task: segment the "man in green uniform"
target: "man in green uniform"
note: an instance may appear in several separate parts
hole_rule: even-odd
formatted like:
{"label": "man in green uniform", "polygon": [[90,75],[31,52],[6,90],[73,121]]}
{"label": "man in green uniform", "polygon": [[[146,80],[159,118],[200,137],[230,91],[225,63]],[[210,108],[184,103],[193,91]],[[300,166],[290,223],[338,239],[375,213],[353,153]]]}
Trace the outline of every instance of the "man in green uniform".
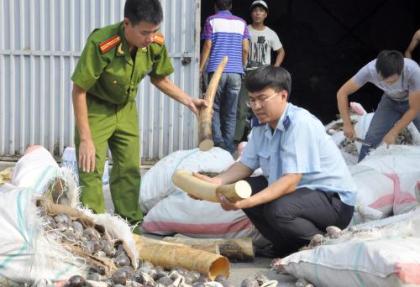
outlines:
{"label": "man in green uniform", "polygon": [[151,82],[167,95],[188,107],[192,111],[197,114],[199,108],[206,104],[203,100],[192,98],[175,85],[168,77],[174,70],[165,47],[163,36],[158,33],[163,16],[160,0],[127,0],[124,9],[124,18],[122,22],[93,31],[89,37],[72,77],[73,85],[73,103],[77,129],[75,139],[79,170],[79,177],[81,188],[81,202],[96,213],[104,213],[105,209],[101,180],[107,149],[112,150],[113,166],[110,177],[110,186],[115,212],[132,224],[138,224],[142,219],[142,212],[138,205],[140,183],[139,160],[139,137],[138,118],[135,100],[139,82],[148,74],[151,78]]}

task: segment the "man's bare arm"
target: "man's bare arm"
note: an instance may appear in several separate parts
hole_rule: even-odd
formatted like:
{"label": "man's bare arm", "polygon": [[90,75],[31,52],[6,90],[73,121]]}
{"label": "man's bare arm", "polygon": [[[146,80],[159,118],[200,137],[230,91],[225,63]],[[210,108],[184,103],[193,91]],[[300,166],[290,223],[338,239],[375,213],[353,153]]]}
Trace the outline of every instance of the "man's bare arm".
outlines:
{"label": "man's bare arm", "polygon": [[397,138],[399,133],[412,122],[420,111],[420,91],[416,91],[409,94],[409,108],[403,115],[395,124],[392,128],[385,136],[383,140],[383,142],[389,145],[390,144],[395,144],[396,138]]}
{"label": "man's bare arm", "polygon": [[249,48],[249,41],[248,39],[244,39],[242,43],[242,63],[244,67],[246,66],[248,62]]}
{"label": "man's bare arm", "polygon": [[205,40],[204,44],[203,45],[201,55],[199,68],[200,74],[203,73],[205,65],[209,57],[212,46],[212,41],[210,40]]}
{"label": "man's bare arm", "polygon": [[166,76],[164,77],[151,77],[151,82],[157,87],[164,93],[175,100],[183,104],[196,114],[198,114],[199,109],[206,106],[206,102],[201,99],[196,99],[191,97],[181,89],[177,86]]}
{"label": "man's bare arm", "polygon": [[79,167],[82,171],[87,172],[93,172],[95,169],[95,155],[96,153],[94,144],[93,144],[91,132],[88,119],[88,111],[86,97],[86,91],[77,85],[73,83],[73,88],[72,95],[74,112],[76,124],[80,139],[79,152]]}
{"label": "man's bare arm", "polygon": [[350,114],[349,109],[349,103],[348,96],[353,93],[357,91],[360,87],[353,79],[350,79],[341,87],[337,93],[337,97],[338,109],[341,117],[343,121],[343,129],[345,136],[351,139],[355,137],[355,132],[351,122]]}
{"label": "man's bare arm", "polygon": [[412,53],[415,49],[419,43],[420,41],[420,29],[418,30],[417,30],[413,36],[411,41],[404,54],[406,58],[412,58]]}
{"label": "man's bare arm", "polygon": [[210,177],[198,173],[194,173],[194,176],[203,180],[209,182],[213,183],[217,185],[223,185],[233,183],[246,178],[250,176],[252,174],[252,170],[240,162],[235,162],[234,164],[230,166],[227,170],[221,173],[215,177],[210,178]]}
{"label": "man's bare arm", "polygon": [[283,47],[276,51],[277,54],[276,59],[274,65],[275,67],[279,67],[282,63],[284,60],[285,55],[285,51]]}

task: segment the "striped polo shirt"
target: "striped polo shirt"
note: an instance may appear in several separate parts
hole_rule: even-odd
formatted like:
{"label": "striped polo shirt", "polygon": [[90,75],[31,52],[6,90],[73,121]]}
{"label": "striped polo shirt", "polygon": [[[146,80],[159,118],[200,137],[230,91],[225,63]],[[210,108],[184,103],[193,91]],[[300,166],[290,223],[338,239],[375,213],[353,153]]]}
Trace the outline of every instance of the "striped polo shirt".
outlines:
{"label": "striped polo shirt", "polygon": [[228,56],[228,62],[224,71],[226,73],[235,73],[244,74],[242,58],[242,51],[243,47],[242,43],[244,39],[249,39],[249,32],[246,23],[242,18],[235,16],[228,10],[223,10],[207,18],[204,27],[202,35],[202,40],[212,40],[212,46],[207,67],[207,72],[214,72],[224,56]]}

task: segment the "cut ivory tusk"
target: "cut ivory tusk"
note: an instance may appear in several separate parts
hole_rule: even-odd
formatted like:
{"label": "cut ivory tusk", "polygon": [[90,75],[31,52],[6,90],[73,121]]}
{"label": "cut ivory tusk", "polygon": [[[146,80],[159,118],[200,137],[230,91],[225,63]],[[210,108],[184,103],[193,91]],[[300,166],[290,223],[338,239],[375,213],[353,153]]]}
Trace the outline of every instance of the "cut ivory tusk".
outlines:
{"label": "cut ivory tusk", "polygon": [[219,64],[211,79],[208,87],[206,92],[205,99],[207,102],[207,107],[200,110],[199,117],[199,147],[200,151],[207,151],[211,149],[214,145],[212,138],[212,126],[211,128],[212,120],[212,115],[214,99],[221,76],[226,65],[228,61],[228,57],[226,55]]}
{"label": "cut ivory tusk", "polygon": [[190,171],[184,170],[176,170],[172,177],[172,180],[175,186],[186,192],[190,195],[198,199],[214,202],[220,202],[218,195],[220,194],[225,196],[230,202],[235,202],[247,198],[251,196],[251,187],[246,181],[242,180],[232,184],[218,186],[215,184],[207,182],[196,177]]}

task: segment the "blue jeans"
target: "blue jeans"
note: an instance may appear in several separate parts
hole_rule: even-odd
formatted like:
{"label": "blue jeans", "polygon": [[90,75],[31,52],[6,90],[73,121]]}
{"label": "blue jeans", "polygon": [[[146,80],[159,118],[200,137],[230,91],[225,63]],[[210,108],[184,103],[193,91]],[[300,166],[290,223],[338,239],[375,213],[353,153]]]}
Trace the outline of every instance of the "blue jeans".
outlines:
{"label": "blue jeans", "polygon": [[[391,99],[387,96],[383,95],[379,104],[375,112],[368,130],[365,139],[366,142],[371,145],[371,148],[376,148],[382,141],[384,137],[394,125],[403,115],[407,111],[409,107],[408,101],[396,101]],[[361,151],[359,157],[359,162],[369,153],[370,149],[367,145],[362,145]],[[418,113],[416,117],[413,121],[413,123],[420,132],[420,116]]]}
{"label": "blue jeans", "polygon": [[[235,149],[234,144],[234,140],[236,124],[236,118],[238,97],[241,86],[241,74],[233,73],[223,73],[220,80],[215,96],[213,108],[212,126],[213,140],[215,145],[225,149],[231,153],[233,153]],[[210,80],[213,74],[210,74]]]}

